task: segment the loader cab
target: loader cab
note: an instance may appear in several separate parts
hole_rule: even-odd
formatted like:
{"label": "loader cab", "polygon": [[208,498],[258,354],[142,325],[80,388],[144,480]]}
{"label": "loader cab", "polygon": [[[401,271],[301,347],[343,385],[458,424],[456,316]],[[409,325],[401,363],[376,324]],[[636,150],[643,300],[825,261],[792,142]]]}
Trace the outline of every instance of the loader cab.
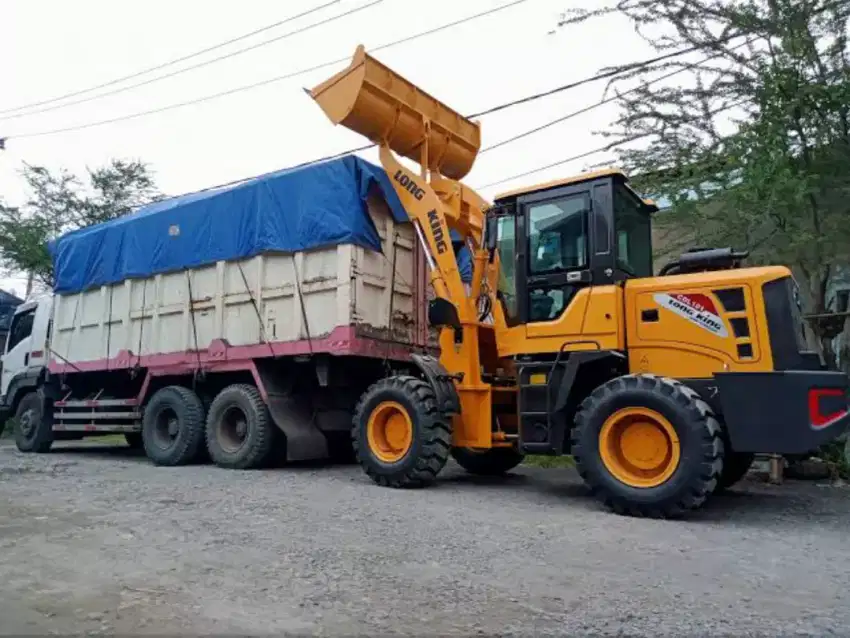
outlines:
{"label": "loader cab", "polygon": [[658,208],[637,195],[629,186],[626,176],[620,171],[606,170],[499,194],[489,215],[494,216],[500,265],[498,294],[508,326],[553,320],[561,315],[577,292],[583,287],[614,284],[635,277],[649,277],[653,275],[651,229],[651,216]]}

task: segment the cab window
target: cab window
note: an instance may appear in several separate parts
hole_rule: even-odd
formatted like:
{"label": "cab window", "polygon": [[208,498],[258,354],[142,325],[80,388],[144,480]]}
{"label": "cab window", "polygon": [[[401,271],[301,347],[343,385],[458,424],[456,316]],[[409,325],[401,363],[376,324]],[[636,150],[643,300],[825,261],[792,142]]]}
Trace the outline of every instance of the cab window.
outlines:
{"label": "cab window", "polygon": [[650,217],[643,204],[634,193],[621,184],[617,184],[614,188],[614,209],[616,240],[617,267],[628,274],[637,277],[651,277],[653,273],[652,260],[651,222]]}
{"label": "cab window", "polygon": [[30,336],[32,332],[35,313],[35,308],[18,314],[13,319],[8,338],[7,351],[10,351],[23,340]]}
{"label": "cab window", "polygon": [[586,194],[579,194],[552,201],[529,205],[528,211],[529,269],[531,275],[567,270],[585,269],[588,265],[587,257],[588,235],[587,223],[589,204],[589,199]]}
{"label": "cab window", "polygon": [[518,312],[516,288],[516,257],[515,234],[515,218],[511,216],[506,216],[498,218],[497,248],[500,266],[497,293],[503,309],[508,325],[514,325],[518,317]]}

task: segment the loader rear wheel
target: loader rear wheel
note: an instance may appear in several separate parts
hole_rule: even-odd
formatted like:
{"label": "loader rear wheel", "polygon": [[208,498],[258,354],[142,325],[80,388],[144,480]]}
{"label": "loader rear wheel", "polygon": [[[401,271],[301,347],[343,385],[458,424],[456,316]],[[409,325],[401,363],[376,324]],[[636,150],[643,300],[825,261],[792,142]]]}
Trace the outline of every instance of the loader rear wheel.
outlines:
{"label": "loader rear wheel", "polygon": [[519,465],[524,459],[524,455],[512,448],[493,448],[479,451],[467,448],[453,448],[451,454],[455,461],[469,473],[485,476],[495,476],[504,474]]}
{"label": "loader rear wheel", "polygon": [[576,416],[572,437],[572,449],[578,471],[593,492],[607,507],[620,514],[658,518],[672,518],[702,506],[715,489],[723,470],[724,449],[720,426],[708,405],[693,390],[674,380],[648,375],[629,375],[611,380],[598,388],[582,403]]}
{"label": "loader rear wheel", "polygon": [[723,470],[718,481],[717,491],[721,491],[730,488],[744,478],[750,468],[755,457],[753,453],[743,453],[727,452],[724,459],[724,465]]}
{"label": "loader rear wheel", "polygon": [[247,384],[234,384],[221,391],[211,403],[206,425],[207,449],[212,460],[217,466],[232,469],[253,469],[266,466],[274,450],[277,431],[267,408],[257,388]]}
{"label": "loader rear wheel", "polygon": [[440,413],[433,389],[429,384],[415,377],[401,375],[379,380],[363,394],[356,409],[353,422],[352,439],[358,462],[371,479],[381,485],[391,487],[421,487],[432,483],[449,458],[451,439],[449,420]]}
{"label": "loader rear wheel", "polygon": [[192,390],[179,386],[169,386],[157,391],[145,407],[142,429],[142,438],[146,455],[154,464],[162,466],[177,466],[191,464],[198,456],[204,439],[204,413],[202,401]]}

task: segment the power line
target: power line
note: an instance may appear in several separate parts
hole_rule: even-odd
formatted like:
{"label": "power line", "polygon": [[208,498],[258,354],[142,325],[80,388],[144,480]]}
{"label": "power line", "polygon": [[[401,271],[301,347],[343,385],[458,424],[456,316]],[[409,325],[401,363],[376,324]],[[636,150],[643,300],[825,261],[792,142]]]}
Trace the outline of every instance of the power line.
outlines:
{"label": "power line", "polygon": [[[5,139],[20,139],[45,136],[81,130],[146,116],[212,100],[222,97],[257,88],[305,74],[350,60],[350,56],[343,58],[335,59],[269,79],[204,96],[194,99],[157,108],[99,121],[55,129],[17,135],[7,135]],[[371,51],[377,51],[413,41],[507,9],[529,1],[530,0],[513,0],[515,1],[443,25],[372,48]]]}
{"label": "power line", "polygon": [[630,71],[638,70],[664,61],[704,49],[708,46],[723,44],[744,34],[738,33],[707,43],[689,47],[641,61],[613,68],[603,72],[539,93],[534,94],[489,108],[477,113],[466,116],[471,119],[487,115],[546,97],[590,83],[605,79],[609,79]]}
{"label": "power line", "polygon": [[99,89],[104,88],[151,73],[205,54],[278,27],[324,9],[340,2],[342,0],[334,0],[253,31],[164,63],[151,67],[90,87],[44,100],[6,109],[0,111],[0,115],[3,115],[44,105],[85,94]]}
{"label": "power line", "polygon": [[[568,120],[620,99],[624,96],[631,94],[657,83],[698,67],[715,58],[719,57],[723,53],[716,53],[697,62],[691,63],[664,75],[642,83],[634,87],[590,105],[555,119],[484,148],[479,153],[485,153],[519,140],[557,124]],[[733,51],[751,43],[752,38],[732,48]],[[693,50],[681,51],[680,56]]]}
{"label": "power line", "polygon": [[[25,117],[68,107],[88,102],[121,93],[166,79],[228,59],[325,25],[372,7],[385,1],[383,0],[374,0],[367,4],[359,6],[342,13],[305,26],[275,37],[199,63],[173,71],[169,73],[91,96],[22,113],[0,118],[2,120],[8,120]],[[292,18],[292,20],[307,14],[306,12]]]}
{"label": "power line", "polygon": [[[583,159],[592,155],[619,147],[625,144],[641,140],[654,135],[654,132],[648,132],[619,141],[610,143],[606,145],[541,166],[491,182],[477,188],[477,190],[482,190],[520,178],[535,174],[542,171],[581,159]],[[725,111],[742,105],[750,100],[747,98],[714,110],[709,115],[715,115]]]}
{"label": "power line", "polygon": [[[465,116],[470,119],[483,116],[542,98],[601,79],[614,77],[615,73],[623,73],[635,70],[693,52],[700,47],[689,47],[665,55],[624,66],[614,73],[608,71],[541,93],[536,94],[496,106],[476,114]],[[595,108],[629,93],[697,66],[721,54],[719,53],[658,78],[652,80],[611,98],[602,101],[509,139],[483,149],[482,153],[504,145],[560,122]],[[328,161],[375,147],[375,142],[330,155],[311,160],[283,169],[279,169],[251,176],[184,194],[185,195],[223,188],[263,177],[282,170],[290,170]],[[603,148],[570,159],[579,159],[607,149]],[[715,41],[722,43],[740,36],[732,36]],[[373,50],[392,46],[404,40],[384,45]],[[732,49],[740,48],[752,41],[748,40]],[[543,170],[549,166],[537,170]]]}

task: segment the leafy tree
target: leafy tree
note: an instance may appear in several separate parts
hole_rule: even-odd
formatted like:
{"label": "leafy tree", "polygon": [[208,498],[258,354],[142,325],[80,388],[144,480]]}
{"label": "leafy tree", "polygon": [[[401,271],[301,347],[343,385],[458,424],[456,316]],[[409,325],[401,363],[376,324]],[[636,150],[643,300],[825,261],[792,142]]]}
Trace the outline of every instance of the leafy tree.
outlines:
{"label": "leafy tree", "polygon": [[[828,283],[850,254],[850,70],[847,42],[849,0],[621,0],[606,9],[565,13],[562,24],[571,24],[612,13],[626,16],[645,39],[662,54],[693,48],[691,53],[642,68],[624,68],[613,89],[630,84],[619,100],[621,111],[613,131],[606,131],[623,167],[632,174],[637,188],[671,205],[657,219],[660,234],[672,254],[685,246],[708,245],[750,249],[752,262],[784,263],[792,268],[808,313],[826,313]],[[820,346],[828,363],[835,363],[829,340],[820,323],[811,323],[811,345]],[[662,82],[653,80],[676,71],[675,78]]]}
{"label": "leafy tree", "polygon": [[46,244],[50,240],[66,232],[119,217],[144,204],[161,198],[147,165],[137,161],[114,160],[105,166],[87,172],[87,183],[83,184],[80,179],[64,170],[54,173],[43,167],[25,164],[22,173],[28,187],[29,199],[21,208],[0,205],[0,266],[8,272],[22,272],[33,273],[35,279],[42,285],[51,286],[53,282],[53,268]]}

